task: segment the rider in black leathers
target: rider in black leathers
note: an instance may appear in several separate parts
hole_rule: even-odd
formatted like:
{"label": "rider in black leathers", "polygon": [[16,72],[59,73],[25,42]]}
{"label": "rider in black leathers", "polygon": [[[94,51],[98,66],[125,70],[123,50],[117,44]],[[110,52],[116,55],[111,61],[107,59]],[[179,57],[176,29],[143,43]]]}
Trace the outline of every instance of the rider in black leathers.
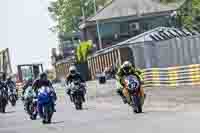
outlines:
{"label": "rider in black leathers", "polygon": [[[71,66],[69,69],[69,74],[66,79],[66,84],[69,85],[74,81],[80,81],[80,83],[85,83],[85,82],[82,77],[77,71],[76,67],[75,66]],[[71,88],[68,88],[67,93],[70,97],[71,101],[73,101],[72,97],[71,96]],[[84,91],[82,96],[84,103],[85,101],[85,94],[86,92],[85,87],[83,87]]]}
{"label": "rider in black leathers", "polygon": [[6,82],[6,74],[4,72],[3,74],[0,81],[0,90],[3,89],[5,89],[7,97],[8,97],[8,88],[5,82]]}
{"label": "rider in black leathers", "polygon": [[[12,90],[16,92],[17,93],[16,84],[12,79],[12,78],[13,77],[9,76],[6,81],[7,82],[5,82],[8,88],[9,90],[10,88],[10,92]],[[16,99],[18,99],[18,97],[16,93]]]}
{"label": "rider in black leathers", "polygon": [[14,81],[12,81],[12,77],[10,76],[9,76],[6,81],[6,84],[9,85],[10,84],[15,86],[16,88],[16,85]]}
{"label": "rider in black leathers", "polygon": [[0,81],[0,89],[2,89],[3,87],[7,90],[6,91],[8,95],[8,88],[6,84],[6,73],[3,73]]}
{"label": "rider in black leathers", "polygon": [[6,83],[0,80],[0,89],[1,89],[5,88],[8,94],[8,89],[6,84],[4,84]]}

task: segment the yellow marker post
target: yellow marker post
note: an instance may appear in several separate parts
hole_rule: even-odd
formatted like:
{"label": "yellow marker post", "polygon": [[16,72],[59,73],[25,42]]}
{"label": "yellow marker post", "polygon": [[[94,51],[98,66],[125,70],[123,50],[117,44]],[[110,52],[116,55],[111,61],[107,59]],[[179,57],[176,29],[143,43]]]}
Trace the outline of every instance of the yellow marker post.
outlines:
{"label": "yellow marker post", "polygon": [[190,76],[190,80],[192,85],[199,85],[200,83],[200,65],[199,64],[195,65],[197,64],[193,65],[190,65],[188,69],[189,69],[188,72]]}
{"label": "yellow marker post", "polygon": [[169,69],[168,74],[169,72],[169,85],[173,87],[177,86],[178,85],[177,80],[178,80],[178,76],[177,69],[175,68],[173,69]]}
{"label": "yellow marker post", "polygon": [[158,86],[162,85],[160,83],[160,73],[158,68],[154,68],[153,70],[152,68],[152,77],[153,85]]}

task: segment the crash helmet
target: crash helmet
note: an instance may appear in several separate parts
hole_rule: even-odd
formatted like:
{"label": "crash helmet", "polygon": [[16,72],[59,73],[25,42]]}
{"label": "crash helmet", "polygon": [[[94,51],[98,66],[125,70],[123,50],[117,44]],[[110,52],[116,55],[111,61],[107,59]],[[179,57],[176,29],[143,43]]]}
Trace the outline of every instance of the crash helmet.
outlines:
{"label": "crash helmet", "polygon": [[76,75],[77,71],[77,68],[75,66],[71,66],[69,69],[70,76],[71,75],[73,76]]}
{"label": "crash helmet", "polygon": [[129,61],[125,61],[122,65],[122,68],[125,74],[128,74],[129,73],[132,66],[132,65]]}

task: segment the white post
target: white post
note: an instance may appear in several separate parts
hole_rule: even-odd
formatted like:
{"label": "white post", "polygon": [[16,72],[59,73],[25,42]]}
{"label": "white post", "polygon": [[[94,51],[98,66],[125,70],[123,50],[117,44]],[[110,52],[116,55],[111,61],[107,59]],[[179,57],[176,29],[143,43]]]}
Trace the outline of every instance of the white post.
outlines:
{"label": "white post", "polygon": [[[98,20],[96,20],[97,30],[98,38],[99,42],[99,46],[101,50],[102,48],[102,42],[100,33],[100,29]],[[97,14],[96,1],[97,0],[94,0],[94,6],[95,14]]]}
{"label": "white post", "polygon": [[82,14],[84,20],[83,20],[85,23],[85,13],[84,8],[84,4],[82,0],[80,0],[81,4],[81,8]]}

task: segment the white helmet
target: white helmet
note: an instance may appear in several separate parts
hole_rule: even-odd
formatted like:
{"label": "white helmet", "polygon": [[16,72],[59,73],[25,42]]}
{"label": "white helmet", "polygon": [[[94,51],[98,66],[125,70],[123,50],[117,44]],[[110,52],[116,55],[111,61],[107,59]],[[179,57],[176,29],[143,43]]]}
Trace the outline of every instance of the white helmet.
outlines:
{"label": "white helmet", "polygon": [[71,66],[69,69],[69,73],[72,75],[75,75],[77,72],[77,70],[75,66]]}
{"label": "white helmet", "polygon": [[122,68],[125,74],[129,74],[130,70],[130,69],[132,65],[129,61],[125,61],[122,66]]}
{"label": "white helmet", "polygon": [[122,66],[122,68],[131,67],[132,65],[129,61],[125,61]]}

